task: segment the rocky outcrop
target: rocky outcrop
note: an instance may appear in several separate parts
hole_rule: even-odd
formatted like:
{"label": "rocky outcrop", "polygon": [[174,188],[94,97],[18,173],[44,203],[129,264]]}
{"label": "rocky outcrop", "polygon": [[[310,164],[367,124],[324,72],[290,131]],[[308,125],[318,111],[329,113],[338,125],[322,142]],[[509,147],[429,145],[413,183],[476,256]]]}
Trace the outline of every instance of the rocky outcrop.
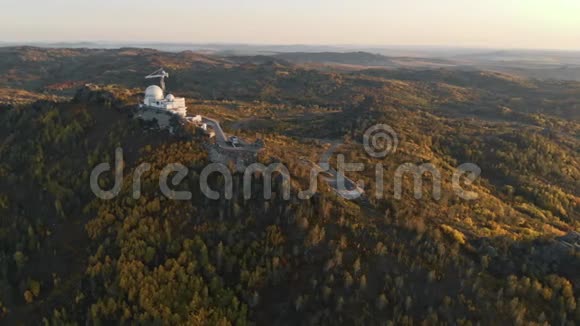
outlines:
{"label": "rocky outcrop", "polygon": [[208,142],[205,146],[208,152],[208,156],[211,162],[216,163],[221,163],[226,165],[233,164],[235,165],[237,171],[244,171],[247,166],[253,163],[257,162],[257,152],[247,151],[234,151],[223,148],[217,144],[209,144]]}

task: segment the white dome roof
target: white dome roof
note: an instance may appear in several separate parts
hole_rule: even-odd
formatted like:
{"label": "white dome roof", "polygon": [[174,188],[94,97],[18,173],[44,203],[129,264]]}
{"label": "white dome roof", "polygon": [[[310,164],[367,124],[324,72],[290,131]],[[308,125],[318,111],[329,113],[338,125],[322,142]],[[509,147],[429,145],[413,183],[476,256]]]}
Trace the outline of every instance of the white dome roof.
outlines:
{"label": "white dome roof", "polygon": [[172,94],[168,94],[166,97],[166,100],[169,101],[173,102],[175,99],[175,98]]}
{"label": "white dome roof", "polygon": [[156,100],[160,100],[163,99],[163,91],[160,87],[155,85],[150,85],[145,91],[145,97],[150,98],[152,98]]}

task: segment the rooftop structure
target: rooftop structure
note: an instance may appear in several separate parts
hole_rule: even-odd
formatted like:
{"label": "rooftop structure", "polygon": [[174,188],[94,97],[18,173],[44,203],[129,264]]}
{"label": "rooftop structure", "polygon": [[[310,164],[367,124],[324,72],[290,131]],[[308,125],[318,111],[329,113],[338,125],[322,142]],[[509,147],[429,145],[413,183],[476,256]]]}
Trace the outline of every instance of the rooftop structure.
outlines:
{"label": "rooftop structure", "polygon": [[170,75],[160,68],[159,70],[145,77],[147,79],[156,78],[160,78],[160,86],[154,85],[149,86],[145,91],[144,101],[139,107],[157,110],[185,117],[187,113],[187,109],[184,98],[178,98],[171,94],[164,95],[165,87],[164,79]]}

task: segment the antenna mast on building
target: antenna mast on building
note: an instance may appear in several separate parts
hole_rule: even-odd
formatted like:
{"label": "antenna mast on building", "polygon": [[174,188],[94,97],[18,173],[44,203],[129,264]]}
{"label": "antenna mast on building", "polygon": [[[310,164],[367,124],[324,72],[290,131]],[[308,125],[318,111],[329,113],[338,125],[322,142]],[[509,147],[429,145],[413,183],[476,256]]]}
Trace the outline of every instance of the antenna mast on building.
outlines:
{"label": "antenna mast on building", "polygon": [[169,77],[169,74],[162,69],[164,68],[161,68],[157,70],[144,78],[147,78],[145,79],[160,78],[160,85],[163,91],[165,91],[165,84],[164,79]]}

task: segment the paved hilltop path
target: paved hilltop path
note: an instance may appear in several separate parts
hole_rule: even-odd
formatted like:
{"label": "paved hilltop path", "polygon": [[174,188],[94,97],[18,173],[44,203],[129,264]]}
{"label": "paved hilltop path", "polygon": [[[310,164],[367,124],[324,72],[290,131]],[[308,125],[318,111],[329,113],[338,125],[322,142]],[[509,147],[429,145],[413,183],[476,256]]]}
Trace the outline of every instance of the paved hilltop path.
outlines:
{"label": "paved hilltop path", "polygon": [[233,151],[242,151],[257,152],[263,149],[263,143],[247,143],[242,140],[238,140],[237,146],[235,146],[231,143],[221,127],[220,123],[217,120],[202,116],[202,122],[204,123],[214,130],[217,144],[222,148]]}

